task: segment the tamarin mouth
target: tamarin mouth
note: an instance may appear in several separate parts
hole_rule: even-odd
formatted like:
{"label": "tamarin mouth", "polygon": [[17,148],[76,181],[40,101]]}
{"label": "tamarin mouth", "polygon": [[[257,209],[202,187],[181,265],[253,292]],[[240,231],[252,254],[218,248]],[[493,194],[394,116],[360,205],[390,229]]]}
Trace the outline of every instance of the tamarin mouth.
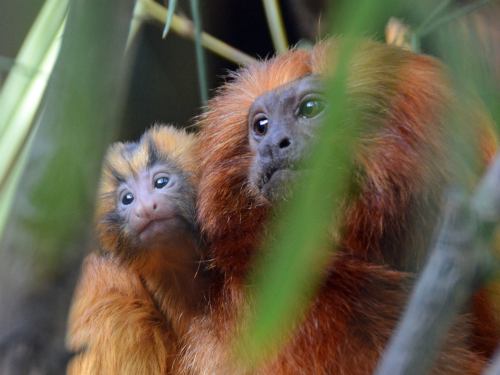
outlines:
{"label": "tamarin mouth", "polygon": [[270,167],[265,174],[264,173],[262,180],[261,178],[261,183],[259,187],[261,190],[262,188],[262,187],[268,183],[276,171],[278,171],[279,168],[275,167]]}
{"label": "tamarin mouth", "polygon": [[262,173],[261,178],[258,185],[259,190],[261,190],[270,182],[273,177],[283,183],[287,183],[287,179],[294,175],[301,172],[298,169],[295,164],[279,163],[274,163],[268,165],[265,169],[265,173]]}

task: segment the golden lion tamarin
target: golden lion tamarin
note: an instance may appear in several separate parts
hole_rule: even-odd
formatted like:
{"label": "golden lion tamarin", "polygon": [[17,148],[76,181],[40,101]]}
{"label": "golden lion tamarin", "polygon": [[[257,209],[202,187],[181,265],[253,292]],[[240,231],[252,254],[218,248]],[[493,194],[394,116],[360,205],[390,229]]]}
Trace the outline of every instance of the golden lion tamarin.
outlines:
{"label": "golden lion tamarin", "polygon": [[[406,303],[413,272],[421,267],[431,240],[430,231],[437,223],[443,190],[452,178],[451,159],[448,138],[452,131],[447,115],[456,100],[444,69],[435,59],[390,46],[368,41],[359,45],[350,64],[347,91],[349,103],[359,109],[360,119],[367,131],[355,157],[356,167],[352,175],[352,190],[344,204],[341,230],[324,279],[303,320],[290,335],[287,345],[262,368],[253,372],[260,374],[320,374],[368,375],[372,373]],[[339,40],[318,44],[312,51],[295,50],[245,68],[234,75],[208,104],[208,109],[199,121],[200,133],[201,174],[198,198],[198,220],[208,246],[210,266],[222,274],[222,278],[213,284],[210,308],[193,320],[181,361],[183,373],[210,374],[238,374],[247,372],[231,360],[231,345],[238,331],[238,315],[247,306],[246,281],[275,202],[282,200],[287,184],[301,176],[297,161],[303,158],[325,105],[319,98],[322,91],[319,81],[335,71],[335,56]],[[484,356],[470,342],[475,338],[465,317],[455,325],[433,369],[433,374],[479,374],[485,362]],[[487,160],[495,151],[495,141],[486,128],[490,125],[487,116],[469,108],[463,108],[476,137],[471,139]],[[477,330],[487,327],[491,320],[485,319]]]}
{"label": "golden lion tamarin", "polygon": [[106,154],[97,200],[97,228],[100,252],[91,253],[85,260],[80,281],[75,294],[69,320],[68,338],[69,348],[79,353],[69,366],[69,374],[171,374],[175,365],[176,357],[182,345],[182,338],[188,327],[191,318],[204,302],[205,278],[199,267],[202,251],[195,221],[195,202],[198,173],[198,164],[195,153],[195,136],[169,126],[154,126],[143,135],[138,143],[114,143]]}
{"label": "golden lion tamarin", "polygon": [[[231,345],[237,332],[239,312],[247,306],[246,281],[275,202],[282,200],[290,181],[302,173],[294,168],[307,150],[325,106],[321,99],[321,80],[335,68],[327,55],[336,51],[337,41],[318,45],[311,51],[294,50],[270,60],[252,65],[236,73],[209,103],[208,110],[200,119],[199,154],[201,171],[198,198],[198,221],[208,247],[208,267],[218,276],[210,278],[206,308],[194,309],[181,326],[182,335],[173,338],[176,329],[152,325],[150,316],[137,324],[142,330],[127,331],[127,322],[135,317],[128,305],[109,311],[98,307],[108,294],[98,290],[109,284],[118,292],[117,300],[137,299],[138,294],[150,296],[139,278],[130,278],[130,272],[118,273],[118,264],[100,257],[98,262],[90,258],[72,312],[70,336],[72,348],[88,348],[75,362],[82,369],[87,355],[96,359],[97,373],[116,373],[120,366],[110,367],[103,361],[106,349],[130,366],[121,373],[156,373],[174,368],[173,373],[190,374],[246,374],[248,370],[233,362]],[[351,103],[361,105],[362,119],[371,129],[356,157],[357,168],[353,173],[353,192],[346,200],[338,246],[329,263],[326,277],[301,322],[290,335],[287,345],[262,368],[251,372],[260,374],[330,374],[367,375],[372,373],[406,303],[413,272],[421,265],[430,240],[413,231],[416,226],[424,234],[436,223],[443,186],[452,178],[448,165],[446,113],[454,99],[442,67],[434,59],[376,43],[363,42],[350,65],[348,92]],[[479,349],[471,350],[469,324],[465,316],[454,326],[432,374],[480,374],[485,361]],[[494,141],[481,134],[479,141],[486,160],[495,151]],[[490,308],[484,302],[477,311],[488,318],[480,322],[478,332],[484,327],[487,340]],[[487,124],[488,118],[470,110],[471,125]],[[140,350],[130,350],[130,343],[139,336]],[[111,344],[105,337],[115,331],[119,340]],[[83,313],[89,306],[97,306],[90,315]],[[161,311],[152,302],[151,311]],[[168,359],[176,352],[178,360]],[[148,298],[138,297],[141,305]]]}

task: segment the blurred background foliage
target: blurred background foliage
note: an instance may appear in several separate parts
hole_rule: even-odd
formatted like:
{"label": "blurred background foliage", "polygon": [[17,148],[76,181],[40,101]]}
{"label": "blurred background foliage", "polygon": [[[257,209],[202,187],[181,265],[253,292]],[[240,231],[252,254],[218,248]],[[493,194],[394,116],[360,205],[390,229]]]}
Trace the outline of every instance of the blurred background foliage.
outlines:
{"label": "blurred background foliage", "polygon": [[[48,368],[53,357],[38,352],[56,353],[61,346],[66,311],[81,259],[93,239],[89,234],[96,180],[103,150],[112,139],[135,139],[153,122],[169,122],[182,126],[191,124],[204,102],[224,80],[226,73],[256,58],[269,57],[291,45],[307,46],[329,35],[367,36],[379,40],[403,38],[398,43],[413,49],[438,56],[451,66],[458,85],[478,92],[499,125],[500,53],[500,3],[494,0],[444,1],[368,1],[314,0],[248,1],[214,0],[209,1],[97,0],[2,0],[0,11],[0,153],[7,156],[0,163],[0,329],[0,360],[0,373],[9,373],[16,358],[38,353],[32,367]],[[276,235],[268,245],[273,250],[255,278],[255,313],[248,318],[248,329],[241,341],[248,348],[256,348],[252,356],[259,357],[270,337],[280,337],[282,330],[298,317],[303,305],[300,297],[314,286],[318,272],[315,266],[325,255],[307,253],[311,243],[321,244],[328,216],[343,189],[344,177],[317,174],[308,186],[298,192],[294,204],[285,209],[286,219],[276,226]],[[340,128],[333,126],[320,137],[339,141],[337,168],[348,170],[351,146],[356,134],[338,132]],[[335,125],[343,122],[342,104],[345,76],[339,73],[329,88],[330,101],[337,104],[327,120]],[[318,171],[333,157],[326,141],[317,146],[313,159]],[[402,20],[409,28],[397,36],[385,33],[390,17]],[[169,33],[162,39],[164,23],[167,18],[166,5],[176,6]],[[5,356],[12,342],[20,342],[23,350]],[[47,86],[47,78],[60,47],[59,57]],[[48,331],[53,340],[42,349],[38,346],[47,339]],[[311,197],[322,197],[324,192],[330,200],[317,199],[310,205]],[[346,44],[346,59],[352,46]],[[70,10],[65,22],[67,3]],[[197,19],[195,27],[188,20]],[[329,193],[320,190],[330,186]],[[301,268],[305,272],[289,272]]]}

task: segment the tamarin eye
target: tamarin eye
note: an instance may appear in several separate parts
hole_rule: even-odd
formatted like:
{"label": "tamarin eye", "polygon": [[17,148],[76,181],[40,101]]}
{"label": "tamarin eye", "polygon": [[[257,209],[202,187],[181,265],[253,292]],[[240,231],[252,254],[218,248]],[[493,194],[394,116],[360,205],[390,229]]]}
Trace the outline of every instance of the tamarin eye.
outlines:
{"label": "tamarin eye", "polygon": [[266,134],[267,133],[269,120],[268,119],[264,117],[265,118],[260,118],[255,121],[253,125],[253,129],[256,135],[262,136]]}
{"label": "tamarin eye", "polygon": [[298,116],[305,118],[312,118],[317,116],[324,111],[325,107],[325,103],[321,100],[317,98],[313,98],[315,99],[307,99],[302,102],[299,106],[298,112]]}
{"label": "tamarin eye", "polygon": [[122,204],[127,205],[131,204],[133,202],[134,198],[133,194],[129,192],[122,197]]}
{"label": "tamarin eye", "polygon": [[161,189],[167,185],[169,181],[169,178],[167,177],[158,177],[154,182],[154,187],[157,189]]}

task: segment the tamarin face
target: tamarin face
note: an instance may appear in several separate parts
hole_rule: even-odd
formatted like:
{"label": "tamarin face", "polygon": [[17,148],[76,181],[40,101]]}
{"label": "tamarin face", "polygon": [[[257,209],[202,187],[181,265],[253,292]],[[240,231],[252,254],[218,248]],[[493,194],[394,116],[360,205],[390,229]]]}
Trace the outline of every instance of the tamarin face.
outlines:
{"label": "tamarin face", "polygon": [[123,230],[137,241],[142,246],[148,246],[154,241],[169,238],[184,226],[192,225],[193,219],[189,208],[193,207],[194,203],[192,188],[181,170],[171,161],[160,159],[149,166],[127,177],[120,177],[115,196],[116,200],[116,212],[124,224]]}
{"label": "tamarin face", "polygon": [[252,186],[269,200],[274,201],[283,197],[292,180],[298,175],[297,166],[306,153],[316,128],[324,117],[326,106],[323,94],[323,85],[318,75],[309,75],[304,77],[259,96],[249,109],[248,127],[250,148],[255,156],[251,165],[249,179]]}
{"label": "tamarin face", "polygon": [[153,248],[167,248],[177,242],[181,236],[192,235],[195,230],[195,190],[194,186],[196,178],[194,155],[194,138],[183,131],[177,130],[172,127],[162,127],[156,126],[144,134],[138,143],[117,143],[111,146],[105,159],[98,201],[98,229],[102,245],[105,251],[113,252],[124,259],[136,257],[142,251]]}

